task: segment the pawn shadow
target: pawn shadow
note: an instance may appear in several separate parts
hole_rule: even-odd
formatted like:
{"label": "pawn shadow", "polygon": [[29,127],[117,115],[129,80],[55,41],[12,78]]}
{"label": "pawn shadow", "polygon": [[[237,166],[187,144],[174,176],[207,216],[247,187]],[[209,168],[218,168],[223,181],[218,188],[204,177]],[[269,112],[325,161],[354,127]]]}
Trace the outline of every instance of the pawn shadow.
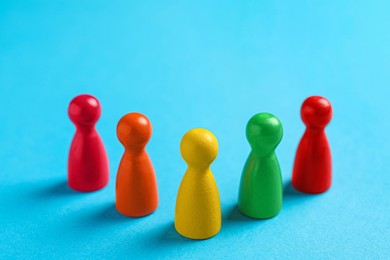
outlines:
{"label": "pawn shadow", "polygon": [[175,251],[179,249],[182,250],[185,248],[189,248],[200,243],[205,240],[194,240],[181,236],[175,229],[173,221],[169,221],[158,225],[150,231],[151,236],[148,237],[142,244],[143,249],[147,251],[152,250],[156,253],[157,252],[162,252],[166,253],[168,251]]}
{"label": "pawn shadow", "polygon": [[240,211],[236,205],[234,205],[229,211],[227,214],[227,221],[238,221],[245,222],[258,221],[257,219],[251,218],[247,216],[240,212]]}
{"label": "pawn shadow", "polygon": [[[300,200],[303,201],[307,200],[311,198],[312,197],[307,194],[303,193],[295,189],[292,184],[289,180],[283,187],[283,207],[292,203]],[[226,221],[229,222],[265,222],[274,218],[274,217],[263,219],[258,219],[249,217],[242,213],[240,211],[237,206],[238,205],[234,205],[227,213]],[[278,216],[277,214],[275,217]]]}
{"label": "pawn shadow", "polygon": [[74,222],[74,228],[86,230],[92,232],[108,228],[114,230],[131,228],[135,224],[141,224],[141,218],[133,218],[125,216],[118,212],[115,206],[114,202],[103,205],[96,207],[92,209],[85,210],[79,213]]}
{"label": "pawn shadow", "polygon": [[45,186],[39,186],[38,190],[34,190],[33,196],[38,199],[45,199],[45,200],[54,198],[70,196],[81,196],[83,193],[71,189],[68,185],[66,180],[62,180]]}
{"label": "pawn shadow", "polygon": [[301,192],[295,189],[291,181],[289,181],[284,185],[283,190],[283,194],[285,198],[296,197],[294,198],[305,197],[308,195],[306,194]]}
{"label": "pawn shadow", "polygon": [[174,226],[174,222],[169,222],[171,223],[168,223],[163,227],[159,237],[159,243],[172,244],[179,244],[194,243],[204,241],[209,239],[192,239],[184,237],[177,232]]}
{"label": "pawn shadow", "polygon": [[183,242],[196,241],[198,240],[194,240],[187,238],[186,238],[180,235],[176,230],[173,222],[169,222],[163,229],[162,236],[161,235],[162,240],[174,242]]}
{"label": "pawn shadow", "polygon": [[298,205],[299,204],[305,203],[311,200],[316,197],[316,195],[303,193],[295,189],[292,184],[290,180],[284,185],[283,192],[283,207],[286,208],[294,207]]}
{"label": "pawn shadow", "polygon": [[301,192],[294,188],[291,181],[288,181],[284,186],[283,190],[283,194],[285,199],[300,199],[302,200],[317,197],[322,195],[321,193],[317,194],[310,194]]}
{"label": "pawn shadow", "polygon": [[101,209],[96,215],[96,221],[101,222],[116,222],[114,223],[122,222],[126,222],[138,220],[141,218],[136,218],[128,217],[119,213],[117,209],[116,208],[115,203],[111,203]]}
{"label": "pawn shadow", "polygon": [[258,225],[259,223],[263,223],[263,224],[268,222],[275,218],[277,215],[273,217],[260,219],[261,218],[253,218],[248,216],[244,214],[239,210],[237,205],[235,205],[226,213],[228,214],[223,214],[226,216],[225,219],[224,223],[227,224],[232,223],[230,224],[237,223],[244,223],[244,222],[248,224]]}

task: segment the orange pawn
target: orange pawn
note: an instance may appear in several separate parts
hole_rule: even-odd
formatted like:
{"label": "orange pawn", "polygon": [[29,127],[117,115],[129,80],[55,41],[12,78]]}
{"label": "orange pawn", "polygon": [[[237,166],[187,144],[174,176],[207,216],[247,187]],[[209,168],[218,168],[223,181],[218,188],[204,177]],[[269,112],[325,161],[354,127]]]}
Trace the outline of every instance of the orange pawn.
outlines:
{"label": "orange pawn", "polygon": [[148,215],[155,211],[158,205],[158,196],[157,181],[152,163],[145,149],[147,143],[151,137],[152,133],[152,127],[148,118],[139,113],[129,113],[122,117],[118,123],[117,128],[117,137],[125,149],[118,170],[116,184],[116,208],[122,214],[131,217],[140,217]]}

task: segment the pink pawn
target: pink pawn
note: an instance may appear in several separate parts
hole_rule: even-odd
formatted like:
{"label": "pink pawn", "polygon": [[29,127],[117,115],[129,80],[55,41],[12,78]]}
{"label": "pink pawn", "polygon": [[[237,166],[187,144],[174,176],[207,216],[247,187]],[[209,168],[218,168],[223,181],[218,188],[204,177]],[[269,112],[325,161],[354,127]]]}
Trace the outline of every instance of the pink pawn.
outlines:
{"label": "pink pawn", "polygon": [[75,190],[85,192],[99,190],[107,185],[109,178],[109,166],[108,159],[103,142],[95,128],[95,125],[101,114],[101,107],[99,101],[94,97],[90,95],[80,95],[71,100],[68,110],[68,115],[76,127],[76,131],[70,149],[68,161],[68,185]]}

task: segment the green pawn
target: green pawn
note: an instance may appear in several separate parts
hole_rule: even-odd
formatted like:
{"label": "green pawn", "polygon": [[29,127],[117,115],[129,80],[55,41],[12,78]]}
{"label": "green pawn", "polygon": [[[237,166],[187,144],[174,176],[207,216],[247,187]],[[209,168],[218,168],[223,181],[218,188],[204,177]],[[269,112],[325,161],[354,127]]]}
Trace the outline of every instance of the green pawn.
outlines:
{"label": "green pawn", "polygon": [[253,218],[264,219],[273,217],[277,215],[281,209],[282,205],[283,193],[281,172],[278,160],[275,154],[275,149],[282,139],[283,133],[282,125],[278,118],[271,114],[267,113],[260,113],[253,116],[249,121],[246,128],[246,136],[252,149],[244,167],[240,184],[238,204],[238,209],[244,214]]}

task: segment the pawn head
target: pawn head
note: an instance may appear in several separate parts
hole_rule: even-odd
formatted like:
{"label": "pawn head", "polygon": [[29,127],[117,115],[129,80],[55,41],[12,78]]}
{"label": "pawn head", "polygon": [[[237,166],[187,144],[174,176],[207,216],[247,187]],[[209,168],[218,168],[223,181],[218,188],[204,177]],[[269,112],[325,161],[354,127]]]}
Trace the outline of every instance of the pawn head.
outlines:
{"label": "pawn head", "polygon": [[101,107],[99,101],[95,97],[91,95],[84,94],[75,97],[70,103],[68,109],[68,114],[72,122],[77,125],[86,126],[92,126],[97,122],[100,117],[101,113]]}
{"label": "pawn head", "polygon": [[195,167],[202,168],[208,167],[215,159],[218,153],[218,142],[216,138],[212,132],[206,129],[202,128],[196,128],[187,132],[183,137],[181,141],[180,148],[181,154],[184,160],[190,165]]}
{"label": "pawn head", "polygon": [[142,114],[138,113],[128,113],[120,119],[118,123],[116,128],[117,136],[122,145],[126,147],[137,147],[141,146],[141,147],[145,146],[150,139],[152,134],[152,127],[150,122],[148,118]]}
{"label": "pawn head", "polygon": [[260,113],[253,116],[249,121],[246,128],[246,136],[251,147],[253,152],[259,154],[264,155],[270,153],[274,151],[281,140],[283,135],[283,130],[282,125],[278,118],[272,114],[266,113]]}
{"label": "pawn head", "polygon": [[304,101],[301,108],[301,116],[303,121],[307,127],[321,128],[325,128],[327,124],[331,121],[333,112],[332,111],[331,103],[325,98],[320,96],[311,96]]}

